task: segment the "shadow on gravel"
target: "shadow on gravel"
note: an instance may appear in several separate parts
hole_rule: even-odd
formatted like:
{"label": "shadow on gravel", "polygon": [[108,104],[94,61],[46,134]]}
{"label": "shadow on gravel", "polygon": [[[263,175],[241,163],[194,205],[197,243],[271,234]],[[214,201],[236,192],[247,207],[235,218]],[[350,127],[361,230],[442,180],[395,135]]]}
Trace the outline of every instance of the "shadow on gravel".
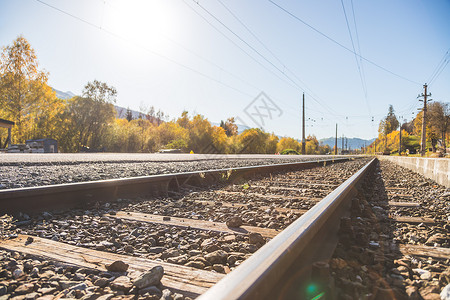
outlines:
{"label": "shadow on gravel", "polygon": [[388,195],[382,177],[379,161],[376,166],[358,189],[358,193],[352,201],[351,212],[350,216],[342,219],[339,235],[339,243],[330,262],[331,275],[334,280],[333,299],[409,299],[405,292],[404,279],[408,277],[408,262],[401,260],[402,256],[397,246],[393,241],[393,227],[388,215]]}

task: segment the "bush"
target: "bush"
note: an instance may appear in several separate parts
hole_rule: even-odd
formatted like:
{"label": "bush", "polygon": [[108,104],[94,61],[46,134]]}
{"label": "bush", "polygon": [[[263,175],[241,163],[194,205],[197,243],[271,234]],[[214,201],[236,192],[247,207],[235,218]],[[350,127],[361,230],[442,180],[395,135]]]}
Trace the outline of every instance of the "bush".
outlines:
{"label": "bush", "polygon": [[300,155],[300,153],[295,150],[291,149],[286,149],[284,150],[279,154],[284,155]]}

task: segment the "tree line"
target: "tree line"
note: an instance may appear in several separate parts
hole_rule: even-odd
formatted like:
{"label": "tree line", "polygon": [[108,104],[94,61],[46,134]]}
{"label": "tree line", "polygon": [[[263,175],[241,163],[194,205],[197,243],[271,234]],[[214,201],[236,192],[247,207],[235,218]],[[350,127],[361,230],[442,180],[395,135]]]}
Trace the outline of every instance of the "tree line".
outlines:
{"label": "tree line", "polygon": [[[286,137],[281,138],[257,128],[248,129],[239,134],[234,118],[229,118],[218,126],[213,126],[208,119],[199,114],[191,116],[185,111],[177,118],[171,120],[161,111],[155,112],[153,107],[144,110],[134,119],[129,109],[124,118],[118,118],[114,106],[117,96],[117,90],[103,82],[95,80],[86,84],[81,95],[67,100],[59,99],[48,83],[49,73],[40,69],[34,49],[23,36],[19,36],[11,45],[3,47],[0,59],[0,118],[13,121],[12,138],[14,143],[24,143],[27,139],[52,138],[58,140],[60,152],[77,152],[85,150],[116,152],[155,152],[161,149],[180,149],[185,152],[204,153],[261,153],[272,154],[285,151],[291,153],[299,152],[302,147],[301,143],[292,138]],[[331,151],[330,146],[320,144],[315,136],[308,136],[305,147],[307,154],[325,154]],[[6,130],[0,130],[0,142],[6,139]]]}
{"label": "tree line", "polygon": [[[392,105],[390,105],[386,117],[381,120],[378,131],[378,138],[369,147],[369,151],[389,153],[398,153],[400,146],[400,129],[401,131],[401,144],[402,154],[409,153],[414,153],[419,151],[422,131],[423,111],[419,111],[411,121],[402,123],[396,116]],[[446,150],[449,143],[450,123],[450,105],[446,102],[433,101],[428,104],[428,108],[426,116],[426,137],[427,149],[431,149],[431,153],[436,153],[440,156],[447,152]]]}

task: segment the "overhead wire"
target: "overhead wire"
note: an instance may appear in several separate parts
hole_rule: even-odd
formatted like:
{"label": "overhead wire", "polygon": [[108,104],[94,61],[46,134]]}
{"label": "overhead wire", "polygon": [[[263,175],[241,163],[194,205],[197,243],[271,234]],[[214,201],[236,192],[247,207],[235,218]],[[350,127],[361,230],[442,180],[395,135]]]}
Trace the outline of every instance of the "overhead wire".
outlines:
{"label": "overhead wire", "polygon": [[252,97],[254,96],[237,88],[227,84],[209,75],[195,69],[189,66],[175,60],[165,55],[150,49],[130,39],[128,39],[118,34],[108,30],[66,11],[47,3],[42,0],[35,0],[44,5],[62,13],[73,18],[90,26],[106,33],[114,37],[123,41],[134,45],[154,55],[164,59],[181,67],[222,85],[246,96]]}
{"label": "overhead wire", "polygon": [[421,84],[413,80],[409,79],[390,70],[362,56],[355,52],[336,40],[317,29],[303,20],[299,17],[294,14],[278,4],[272,0],[268,0],[268,1],[281,10],[306,26],[317,33],[324,37],[330,41],[351,53],[355,54],[363,60],[390,74],[409,82],[418,85],[416,84]]}
{"label": "overhead wire", "polygon": [[[368,109],[369,115],[371,115],[371,111],[370,106],[368,99],[367,87],[364,79],[363,76],[360,64],[360,60],[356,53],[355,44],[353,38],[352,31],[351,31],[346,11],[345,7],[344,2],[345,1],[341,0],[341,4],[342,6],[345,19],[353,50],[355,53],[355,55],[354,55],[359,75],[366,104]],[[353,7],[352,7],[354,23],[356,29],[356,21]]]}
{"label": "overhead wire", "polygon": [[427,81],[429,86],[438,78],[449,62],[450,58],[450,48],[449,48],[444,55],[440,61],[431,75],[428,81]]}
{"label": "overhead wire", "polygon": [[206,18],[197,11],[191,6],[188,4],[186,0],[182,0],[184,4],[200,17],[207,23],[212,27],[230,42],[243,52],[250,58],[262,67],[282,81],[291,86],[292,88],[297,89],[297,87],[292,84],[285,79],[280,77],[280,76],[259,61],[250,54],[234,41],[225,34],[213,24]]}
{"label": "overhead wire", "polygon": [[217,17],[197,1],[195,0],[191,0],[206,13],[211,17],[214,19],[226,29],[239,40],[252,50],[261,58],[281,73],[298,88],[298,89],[303,90],[303,88],[299,86],[296,82],[281,69],[254,47],[223,22]]}
{"label": "overhead wire", "polygon": [[[222,21],[213,14],[203,6],[198,2],[198,1],[194,0],[192,1],[196,4],[211,17],[224,27],[237,38],[251,49],[261,57],[267,62],[274,67],[280,72],[287,78],[288,78],[291,83],[294,84],[297,89],[304,92],[310,96],[312,100],[313,100],[320,105],[332,115],[338,117],[339,115],[338,113],[334,112],[326,105],[311,91],[309,92],[305,91],[306,89],[311,90],[301,86],[297,83],[289,76],[282,70],[258,51],[255,47],[252,46],[230,28]],[[224,36],[231,41],[227,36],[210,22],[203,16],[197,12],[198,15],[208,22],[209,25],[213,26],[213,28],[217,30]],[[234,45],[238,46],[240,50],[244,51],[241,46],[240,48],[236,43],[232,42]],[[294,77],[296,77],[303,85],[304,83],[297,77],[294,73]],[[285,65],[278,59],[281,64],[285,67]],[[182,1],[187,5],[186,0]],[[242,21],[239,23],[243,23]],[[279,76],[276,77],[280,78]]]}
{"label": "overhead wire", "polygon": [[264,47],[264,49],[268,51],[287,71],[303,85],[301,88],[305,93],[306,95],[310,96],[313,100],[331,113],[333,115],[337,117],[338,113],[331,111],[326,105],[322,103],[323,101],[308,87],[306,83],[302,80],[291,70],[286,65],[264,42],[248,27],[233,11],[220,0],[217,0],[247,31]]}

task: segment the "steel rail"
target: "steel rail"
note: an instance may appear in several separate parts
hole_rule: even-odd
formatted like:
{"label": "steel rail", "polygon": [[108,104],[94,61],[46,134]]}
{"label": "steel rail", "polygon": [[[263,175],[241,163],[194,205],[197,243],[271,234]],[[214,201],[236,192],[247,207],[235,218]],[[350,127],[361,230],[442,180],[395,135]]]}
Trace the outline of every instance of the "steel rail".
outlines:
{"label": "steel rail", "polygon": [[97,202],[101,203],[123,197],[134,197],[152,195],[166,195],[170,191],[178,191],[183,184],[187,184],[196,186],[209,184],[219,181],[233,182],[241,178],[247,178],[259,174],[282,171],[305,169],[327,164],[346,161],[355,157],[333,158],[302,162],[242,167],[234,168],[154,175],[74,183],[0,190],[0,213],[33,212],[49,209],[66,209],[74,207],[84,208]]}
{"label": "steel rail", "polygon": [[[351,198],[357,194],[356,187],[375,163],[376,159],[373,159],[361,169],[312,208],[275,237],[210,289],[198,299],[303,299],[320,299],[314,297],[323,296],[330,291],[325,280],[311,278],[314,263],[328,260],[334,251],[337,241],[337,233],[341,218],[350,210]],[[328,294],[325,299],[332,299]]]}

